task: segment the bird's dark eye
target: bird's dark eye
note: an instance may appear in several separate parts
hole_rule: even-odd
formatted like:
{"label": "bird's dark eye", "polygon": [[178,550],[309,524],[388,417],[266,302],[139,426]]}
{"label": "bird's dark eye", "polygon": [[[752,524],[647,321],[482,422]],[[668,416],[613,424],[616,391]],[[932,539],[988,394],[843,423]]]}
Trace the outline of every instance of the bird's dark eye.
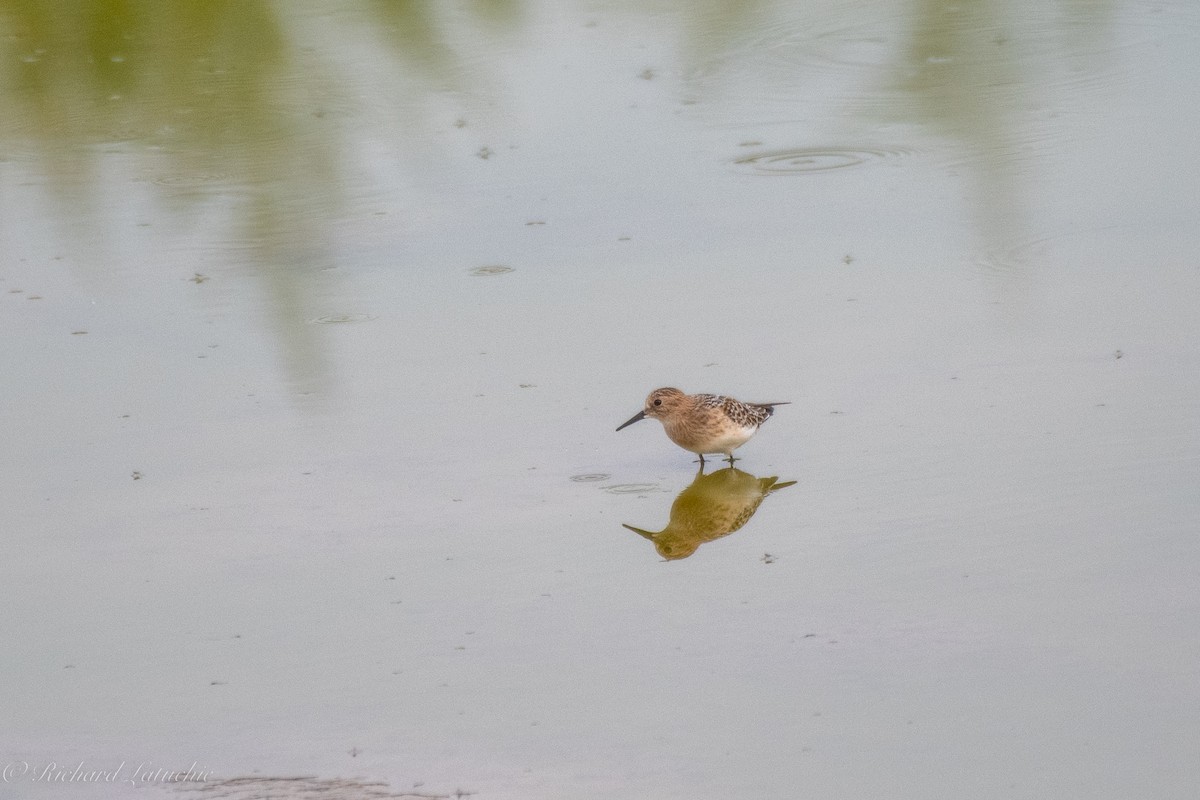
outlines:
{"label": "bird's dark eye", "polygon": [[660,399],[656,399],[653,401],[653,405],[657,406],[661,406],[662,402],[662,400]]}

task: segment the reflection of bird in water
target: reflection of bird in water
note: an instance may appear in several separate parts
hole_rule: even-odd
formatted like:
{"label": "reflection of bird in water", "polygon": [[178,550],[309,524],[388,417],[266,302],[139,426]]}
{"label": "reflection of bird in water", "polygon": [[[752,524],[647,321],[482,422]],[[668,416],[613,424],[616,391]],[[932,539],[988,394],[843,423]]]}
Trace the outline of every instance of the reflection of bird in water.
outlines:
{"label": "reflection of bird in water", "polygon": [[776,476],[760,478],[731,467],[707,475],[701,474],[678,495],[671,507],[669,521],[665,529],[659,532],[646,531],[626,524],[622,526],[650,540],[663,558],[673,560],[688,557],[702,544],[735,532],[746,524],[769,493],[793,485],[796,481],[779,483]]}
{"label": "reflection of bird in water", "polygon": [[618,431],[636,422],[648,417],[660,420],[669,438],[681,448],[698,454],[703,465],[705,453],[724,453],[731,464],[734,460],[732,452],[751,438],[762,424],[774,413],[774,406],[788,403],[745,403],[726,396],[707,394],[688,395],[675,388],[661,388],[655,390],[648,396],[643,409],[616,429]]}

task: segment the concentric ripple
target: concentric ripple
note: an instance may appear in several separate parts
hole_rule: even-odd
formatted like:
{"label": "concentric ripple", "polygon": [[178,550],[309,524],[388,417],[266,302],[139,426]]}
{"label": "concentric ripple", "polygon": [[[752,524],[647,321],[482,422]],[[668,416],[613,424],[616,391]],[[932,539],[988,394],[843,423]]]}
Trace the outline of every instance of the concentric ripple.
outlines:
{"label": "concentric ripple", "polygon": [[974,264],[986,272],[999,273],[1013,273],[1035,265],[1048,249],[1057,237],[1053,236],[1046,236],[1002,247],[993,248],[973,258]]}
{"label": "concentric ripple", "polygon": [[363,322],[373,320],[377,317],[368,314],[360,313],[348,313],[346,314],[336,314],[323,316],[309,321],[314,324],[342,324]]}
{"label": "concentric ripple", "polygon": [[514,268],[504,265],[489,265],[474,268],[468,271],[471,276],[492,276],[506,274],[515,271]]}
{"label": "concentric ripple", "polygon": [[181,187],[186,188],[211,185],[225,182],[229,179],[229,175],[218,173],[205,173],[201,174],[174,174],[162,175],[154,178],[153,182],[159,185],[167,187]]}
{"label": "concentric ripple", "polygon": [[618,484],[603,487],[603,491],[614,494],[646,494],[664,491],[658,484],[648,483],[631,483],[629,484]]}
{"label": "concentric ripple", "polygon": [[869,163],[898,158],[908,155],[909,151],[897,148],[831,148],[813,147],[763,152],[735,159],[733,163],[735,167],[750,174],[767,175],[791,175],[817,173],[860,166]]}
{"label": "concentric ripple", "polygon": [[1096,227],[1047,232],[1039,236],[1016,240],[990,248],[972,259],[974,265],[987,273],[1010,274],[1034,268],[1048,266],[1062,260],[1065,254],[1082,252],[1089,244],[1106,241],[1113,231],[1123,229],[1122,225],[1106,225]]}
{"label": "concentric ripple", "polygon": [[580,482],[584,483],[591,482],[597,482],[606,480],[611,477],[609,474],[603,473],[585,473],[571,476],[570,480],[574,482]]}

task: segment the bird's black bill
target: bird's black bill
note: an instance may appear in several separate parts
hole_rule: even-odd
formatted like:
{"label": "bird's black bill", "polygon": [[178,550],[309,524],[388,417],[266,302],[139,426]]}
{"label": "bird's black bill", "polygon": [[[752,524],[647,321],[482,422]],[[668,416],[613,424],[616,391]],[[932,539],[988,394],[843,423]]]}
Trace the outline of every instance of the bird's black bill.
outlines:
{"label": "bird's black bill", "polygon": [[624,428],[632,424],[645,418],[645,411],[640,411],[630,419],[618,427],[615,431],[619,431]]}

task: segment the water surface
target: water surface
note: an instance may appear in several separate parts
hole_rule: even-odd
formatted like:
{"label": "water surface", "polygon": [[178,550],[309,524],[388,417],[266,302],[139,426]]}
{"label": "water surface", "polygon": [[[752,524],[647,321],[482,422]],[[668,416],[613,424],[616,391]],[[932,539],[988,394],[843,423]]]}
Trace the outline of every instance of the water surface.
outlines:
{"label": "water surface", "polygon": [[[4,797],[377,796],[385,792],[489,798],[997,797],[1190,798],[1200,781],[1194,743],[1200,739],[1200,369],[1200,238],[1197,233],[1200,14],[1187,2],[1060,3],[389,3],[85,4],[82,10],[0,2],[0,403],[6,419],[0,584],[10,643],[0,658]],[[651,423],[613,432],[657,385],[785,401],[729,474],[697,483],[696,465]],[[193,768],[204,776],[179,789],[163,775]],[[691,551],[664,559],[662,541]]]}

